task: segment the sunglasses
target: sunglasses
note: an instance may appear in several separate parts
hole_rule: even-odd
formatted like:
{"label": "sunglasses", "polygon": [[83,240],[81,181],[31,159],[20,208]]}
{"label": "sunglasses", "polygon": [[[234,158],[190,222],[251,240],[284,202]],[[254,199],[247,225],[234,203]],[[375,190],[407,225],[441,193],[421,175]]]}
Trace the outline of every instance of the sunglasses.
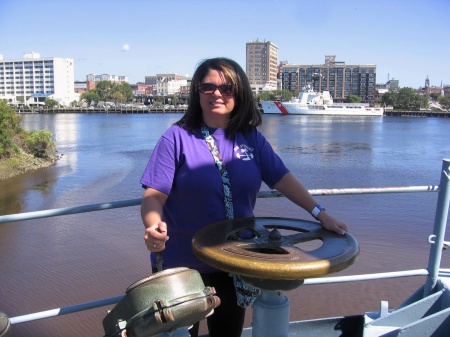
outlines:
{"label": "sunglasses", "polygon": [[230,84],[223,84],[218,86],[211,83],[203,83],[199,85],[199,91],[204,94],[213,94],[217,89],[222,95],[226,95],[231,96],[232,94],[232,85]]}

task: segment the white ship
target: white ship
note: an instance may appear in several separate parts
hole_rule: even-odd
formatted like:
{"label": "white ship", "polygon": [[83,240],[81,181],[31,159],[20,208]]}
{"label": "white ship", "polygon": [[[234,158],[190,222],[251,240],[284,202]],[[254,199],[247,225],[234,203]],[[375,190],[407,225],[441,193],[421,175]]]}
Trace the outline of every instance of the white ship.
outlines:
{"label": "white ship", "polygon": [[283,107],[283,104],[279,101],[267,101],[261,100],[260,103],[265,114],[288,114],[287,110]]}
{"label": "white ship", "polygon": [[309,85],[300,91],[298,98],[293,98],[291,101],[285,102],[274,101],[276,102],[262,101],[260,102],[263,108],[264,113],[292,114],[311,115],[340,115],[363,116],[383,116],[384,110],[382,107],[371,107],[366,103],[334,103],[329,91],[324,91],[321,93],[315,92]]}

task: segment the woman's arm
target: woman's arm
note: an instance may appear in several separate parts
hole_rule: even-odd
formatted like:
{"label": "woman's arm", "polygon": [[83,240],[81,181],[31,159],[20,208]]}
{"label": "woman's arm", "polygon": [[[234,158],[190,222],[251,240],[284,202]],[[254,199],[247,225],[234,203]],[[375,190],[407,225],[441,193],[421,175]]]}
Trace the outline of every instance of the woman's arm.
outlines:
{"label": "woman's arm", "polygon": [[154,252],[159,252],[165,249],[165,243],[168,239],[167,230],[167,224],[162,221],[162,216],[163,208],[168,196],[161,192],[152,188],[147,188],[144,193],[141,205],[141,215],[143,223],[146,229],[144,239],[148,250]]}
{"label": "woman's arm", "polygon": [[[318,204],[305,187],[289,172],[284,175],[273,187],[290,200],[310,213],[311,213],[315,206]],[[342,235],[348,230],[347,226],[342,222],[333,217],[324,210],[322,210],[317,216],[317,218],[321,223],[324,228]]]}

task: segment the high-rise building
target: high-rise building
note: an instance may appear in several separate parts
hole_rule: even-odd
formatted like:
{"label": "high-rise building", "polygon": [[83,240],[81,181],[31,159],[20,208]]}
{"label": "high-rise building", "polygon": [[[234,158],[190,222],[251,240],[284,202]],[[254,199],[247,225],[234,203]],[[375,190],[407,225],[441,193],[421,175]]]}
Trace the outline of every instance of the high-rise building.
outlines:
{"label": "high-rise building", "polygon": [[67,58],[59,58],[51,57],[41,58],[39,53],[25,53],[22,59],[3,59],[3,55],[0,55],[0,99],[4,99],[13,104],[23,103],[26,104],[33,104],[42,103],[47,98],[51,98],[57,101],[62,105],[68,105],[75,100],[79,100],[79,95],[75,93],[74,86],[74,64],[73,59]]}
{"label": "high-rise building", "polygon": [[310,65],[282,64],[282,88],[290,91],[294,93],[309,85],[316,91],[330,91],[335,102],[343,102],[350,95],[355,95],[360,96],[363,103],[374,104],[375,99],[376,81],[376,65],[372,64],[358,65],[346,65],[345,62],[336,62],[336,55],[326,55],[324,64]]}
{"label": "high-rise building", "polygon": [[251,86],[254,93],[257,94],[263,91],[277,90],[278,54],[278,47],[269,41],[262,41],[257,40],[247,42],[246,47],[246,74],[249,80]]}

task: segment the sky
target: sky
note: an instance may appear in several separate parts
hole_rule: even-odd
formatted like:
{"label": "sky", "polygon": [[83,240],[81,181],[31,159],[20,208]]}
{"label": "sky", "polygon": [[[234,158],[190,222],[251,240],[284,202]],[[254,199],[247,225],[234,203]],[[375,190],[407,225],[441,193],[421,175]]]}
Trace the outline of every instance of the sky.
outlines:
{"label": "sky", "polygon": [[250,41],[270,41],[278,47],[278,62],[287,61],[292,64],[323,64],[327,55],[336,55],[336,60],[349,65],[375,64],[377,68],[377,83],[385,83],[390,79],[399,80],[400,87],[422,88],[428,75],[432,87],[450,83],[450,0],[281,0],[227,0],[221,1],[185,0],[0,0],[0,54],[5,59],[22,59],[24,53],[37,52],[43,57],[73,58],[75,67],[75,81],[85,81],[88,74],[103,74],[127,76],[130,83],[145,82],[145,76],[167,73],[192,76],[200,60],[220,56],[232,58],[245,69],[246,43]]}

